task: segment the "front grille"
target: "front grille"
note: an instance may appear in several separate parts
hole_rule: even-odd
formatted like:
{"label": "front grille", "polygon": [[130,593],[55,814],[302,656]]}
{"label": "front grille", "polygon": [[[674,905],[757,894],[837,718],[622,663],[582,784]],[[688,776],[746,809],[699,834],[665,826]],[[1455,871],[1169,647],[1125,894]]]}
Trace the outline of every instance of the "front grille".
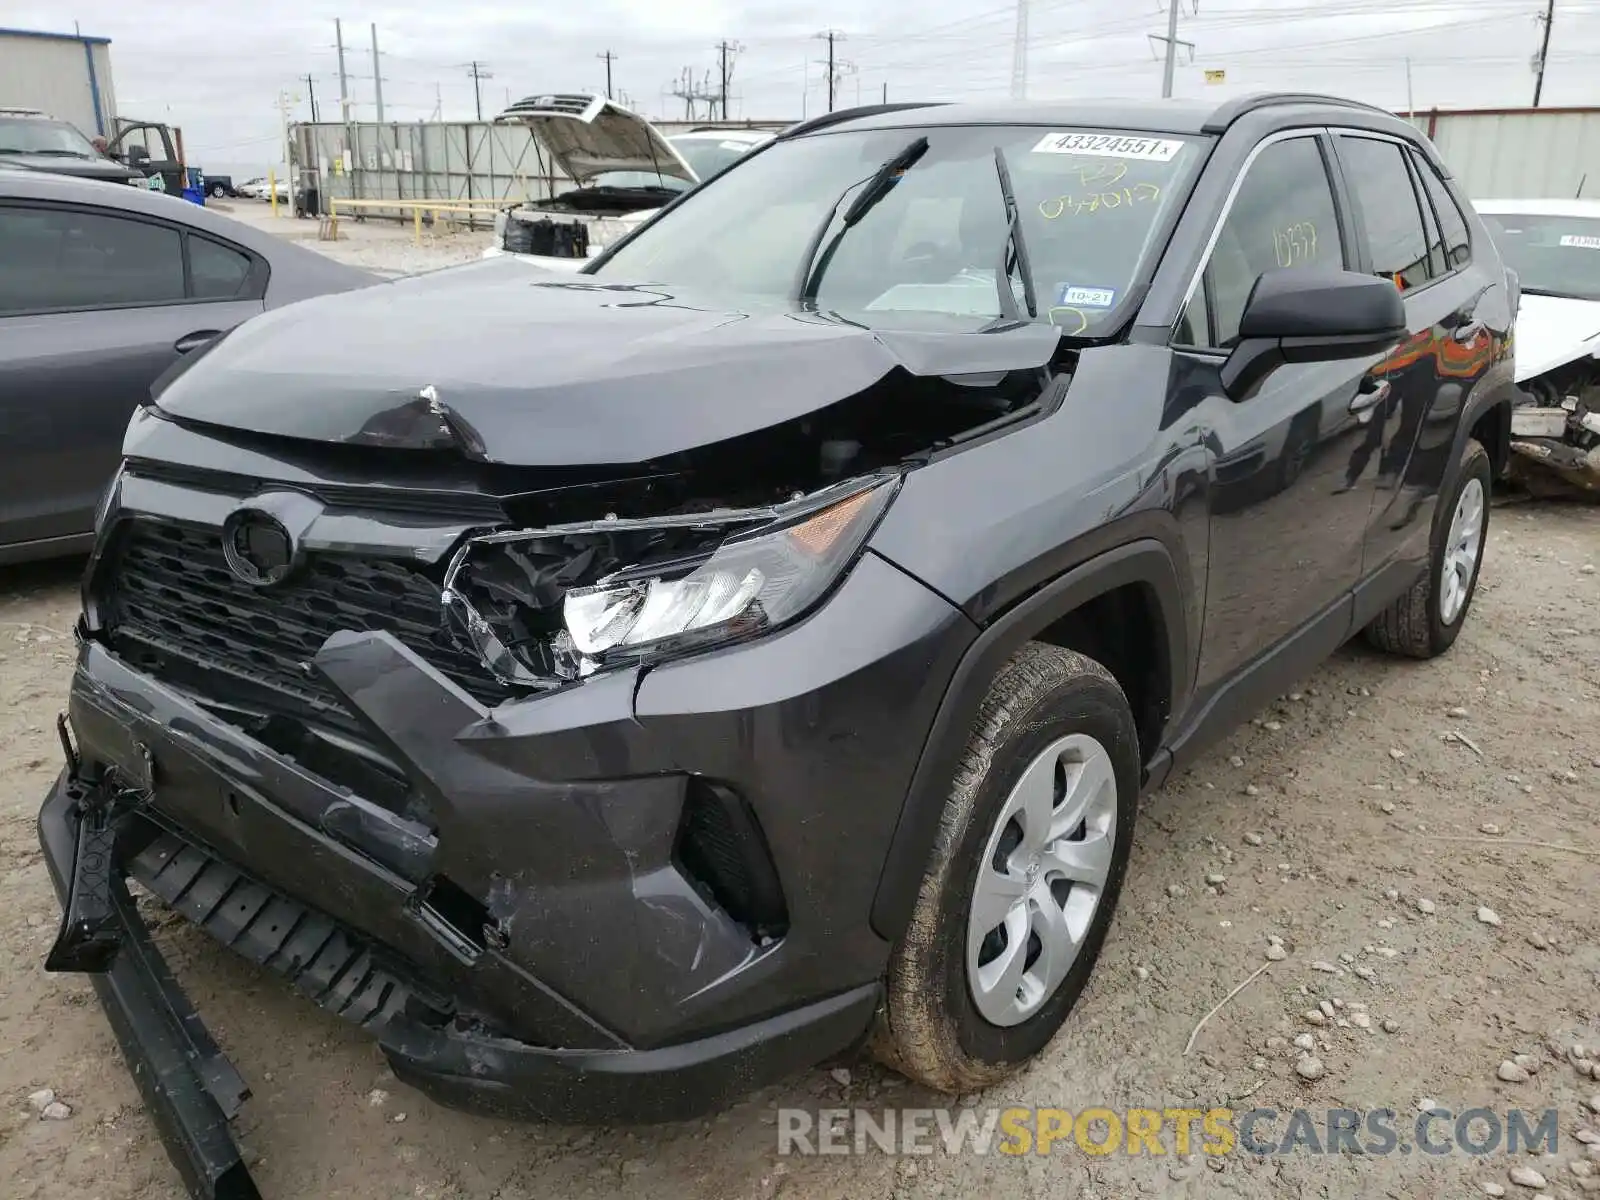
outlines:
{"label": "front grille", "polygon": [[134,518],[121,527],[97,576],[96,591],[112,649],[140,669],[177,686],[200,686],[217,700],[238,699],[216,683],[218,674],[241,681],[277,700],[297,716],[309,709],[318,719],[358,734],[363,731],[337,693],[306,667],[330,635],[339,631],[389,633],[485,705],[497,705],[512,694],[473,655],[456,647],[441,628],[441,587],[416,567],[397,561],[330,553],[309,553],[305,567],[282,586],[256,588],[236,577],[225,562],[220,531],[151,518]]}

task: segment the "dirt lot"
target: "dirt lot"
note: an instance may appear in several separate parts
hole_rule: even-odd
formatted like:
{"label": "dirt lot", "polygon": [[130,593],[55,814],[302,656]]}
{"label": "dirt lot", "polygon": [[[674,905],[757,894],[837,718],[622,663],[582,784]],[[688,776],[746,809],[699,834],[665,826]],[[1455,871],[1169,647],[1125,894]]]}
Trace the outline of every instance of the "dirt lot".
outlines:
{"label": "dirt lot", "polygon": [[[1600,1085],[1566,1060],[1575,1043],[1600,1049],[1600,842],[1594,820],[1600,775],[1600,510],[1522,503],[1498,508],[1476,608],[1455,651],[1434,664],[1398,664],[1352,646],[1144,805],[1127,889],[1095,982],[1048,1054],[1021,1079],[963,1102],[980,1106],[1395,1108],[1402,1133],[1425,1097],[1448,1109],[1559,1109],[1561,1150],[1554,1158],[1518,1159],[1550,1180],[1542,1191],[1513,1185],[1506,1155],[1177,1158],[1088,1157],[1064,1142],[1052,1156],[780,1157],[776,1133],[779,1108],[920,1108],[942,1103],[861,1060],[810,1072],[708,1121],[648,1131],[575,1130],[494,1123],[438,1109],[391,1078],[370,1042],[182,924],[162,924],[158,937],[214,1034],[255,1090],[238,1126],[264,1195],[273,1198],[540,1200],[573,1197],[1081,1196],[1412,1197],[1485,1195],[1484,1181],[1518,1194],[1575,1197],[1600,1179],[1577,1130],[1600,1127]],[[0,993],[0,1177],[17,1200],[163,1200],[181,1193],[87,981],[39,970],[59,915],[34,838],[34,811],[59,762],[52,724],[69,679],[78,565],[0,570]],[[335,247],[315,242],[315,226],[239,201],[235,214],[362,265],[412,271],[477,257],[488,235],[445,236],[414,249],[408,231],[365,225]],[[1205,1025],[1190,1056],[1182,1051],[1197,1021],[1265,962],[1274,937],[1286,952]],[[71,1111],[63,1120],[40,1119],[28,1098],[46,1087]],[[1500,1064],[1521,1053],[1536,1070],[1525,1083],[1498,1080]],[[1296,1074],[1305,1034],[1325,1074],[1311,1082]],[[1314,1026],[1304,1015],[1324,1000],[1335,1013]]]}
{"label": "dirt lot", "polygon": [[279,205],[279,215],[274,217],[269,203],[242,199],[207,203],[210,209],[291,241],[295,241],[347,263],[388,274],[415,273],[473,260],[492,244],[492,231],[481,227],[492,218],[492,214],[477,216],[478,230],[461,228],[459,232],[424,230],[420,245],[415,244],[413,226],[375,218],[362,221],[341,217],[338,241],[318,241],[318,220],[294,218],[286,205]]}
{"label": "dirt lot", "polygon": [[[1046,1058],[1024,1077],[968,1103],[998,1105],[1396,1108],[1406,1121],[1423,1096],[1450,1108],[1560,1108],[1560,1154],[1528,1162],[1551,1180],[1547,1195],[1576,1196],[1585,1184],[1584,1101],[1600,1089],[1556,1054],[1576,1043],[1600,1044],[1600,843],[1593,820],[1600,775],[1600,511],[1522,503],[1498,508],[1477,606],[1455,651],[1431,665],[1398,664],[1352,647],[1145,805],[1127,892],[1095,983]],[[160,938],[215,1034],[255,1089],[239,1127],[267,1197],[783,1197],[1024,1195],[1467,1196],[1485,1179],[1509,1186],[1505,1156],[1231,1157],[1217,1163],[1058,1152],[1048,1157],[779,1157],[776,1109],[938,1104],[864,1061],[808,1073],[706,1123],[619,1133],[499,1124],[438,1109],[392,1080],[371,1043],[185,926],[164,926]],[[35,841],[32,815],[58,761],[51,724],[69,675],[76,566],[69,564],[0,573],[0,771],[9,784],[0,817],[0,1168],[14,1198],[153,1200],[180,1193],[87,981],[38,969],[58,916]],[[1181,1052],[1196,1021],[1263,962],[1272,934],[1289,952],[1207,1024],[1189,1058]],[[1326,1076],[1309,1084],[1295,1074],[1297,1034],[1312,1033]],[[40,1120],[27,1097],[47,1086],[73,1111],[65,1121]],[[1538,1060],[1529,1083],[1499,1082],[1497,1066],[1519,1052]],[[1301,1015],[1324,998],[1343,1006],[1317,1029]]]}

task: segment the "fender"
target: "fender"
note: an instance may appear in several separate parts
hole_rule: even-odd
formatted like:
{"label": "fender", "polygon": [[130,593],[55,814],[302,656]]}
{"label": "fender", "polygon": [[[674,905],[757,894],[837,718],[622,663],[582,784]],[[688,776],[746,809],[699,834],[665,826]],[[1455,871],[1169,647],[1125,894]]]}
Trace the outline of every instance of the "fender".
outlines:
{"label": "fender", "polygon": [[1179,574],[1166,545],[1154,539],[1141,539],[1101,553],[1046,583],[987,624],[960,661],[934,718],[888,850],[871,913],[871,924],[878,935],[893,943],[908,925],[937,834],[949,786],[990,683],[1007,660],[1038,633],[1093,598],[1128,584],[1145,584],[1154,590],[1165,631],[1169,686],[1168,714],[1177,712],[1190,690],[1192,657]]}
{"label": "fender", "polygon": [[1472,389],[1463,405],[1463,412],[1457,424],[1443,487],[1447,489],[1454,481],[1455,470],[1473,428],[1485,413],[1500,405],[1506,406],[1506,418],[1497,433],[1497,445],[1485,445],[1491,460],[1493,475],[1497,478],[1503,473],[1509,460],[1510,426],[1510,409],[1516,405],[1522,393],[1515,381],[1511,361],[1507,356],[1483,374]]}

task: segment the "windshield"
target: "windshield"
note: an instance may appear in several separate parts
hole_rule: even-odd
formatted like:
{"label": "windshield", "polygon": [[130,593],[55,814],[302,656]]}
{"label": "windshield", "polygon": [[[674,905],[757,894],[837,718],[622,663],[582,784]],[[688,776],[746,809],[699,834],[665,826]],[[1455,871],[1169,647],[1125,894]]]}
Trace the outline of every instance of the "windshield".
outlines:
{"label": "windshield", "polygon": [[93,146],[83,134],[66,122],[34,118],[0,118],[0,153],[54,154],[88,157],[100,157]]}
{"label": "windshield", "polygon": [[684,136],[668,140],[691,167],[698,179],[704,180],[719,172],[745,154],[752,146],[746,142],[701,136]]}
{"label": "windshield", "polygon": [[[877,130],[816,134],[770,146],[703,188],[641,232],[591,273],[604,278],[672,286],[733,302],[795,302],[807,268],[824,264],[814,284],[815,307],[870,324],[923,323],[930,316],[976,327],[1003,315],[997,278],[1008,249],[1007,221],[994,150],[1003,150],[1017,203],[1040,320],[1049,320],[1069,333],[1093,335],[1109,329],[1115,309],[1144,264],[1164,215],[1182,200],[1201,147],[1196,139],[1119,132],[1008,126]],[[851,226],[843,219],[866,184],[922,136],[928,144]],[[1026,290],[1014,272],[1010,286],[1021,304]]]}
{"label": "windshield", "polygon": [[1512,214],[1480,214],[1508,265],[1517,272],[1523,292],[1595,301],[1600,301],[1600,218]]}

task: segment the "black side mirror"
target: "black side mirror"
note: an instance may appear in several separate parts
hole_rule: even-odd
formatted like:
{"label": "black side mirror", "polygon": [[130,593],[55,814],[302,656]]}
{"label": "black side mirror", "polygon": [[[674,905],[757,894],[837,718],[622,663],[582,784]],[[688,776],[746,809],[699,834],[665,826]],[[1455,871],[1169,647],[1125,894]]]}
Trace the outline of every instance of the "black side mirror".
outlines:
{"label": "black side mirror", "polygon": [[1259,277],[1248,298],[1240,322],[1239,341],[1221,369],[1222,388],[1231,399],[1244,399],[1275,367],[1288,362],[1306,362],[1355,357],[1382,352],[1409,335],[1404,306],[1398,287],[1388,279],[1349,271],[1306,268],[1268,270]]}

